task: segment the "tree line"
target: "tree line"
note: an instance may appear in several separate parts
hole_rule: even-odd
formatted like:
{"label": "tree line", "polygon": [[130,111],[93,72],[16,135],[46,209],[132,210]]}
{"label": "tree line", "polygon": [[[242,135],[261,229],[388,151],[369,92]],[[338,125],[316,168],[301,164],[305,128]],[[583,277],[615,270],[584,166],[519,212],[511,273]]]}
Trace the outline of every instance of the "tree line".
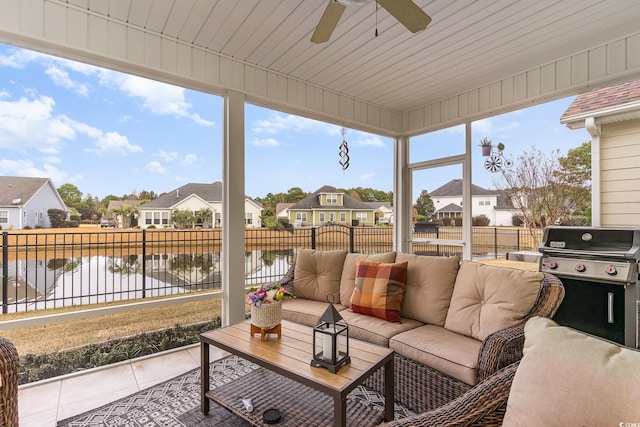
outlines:
{"label": "tree line", "polygon": [[[503,192],[512,202],[517,213],[514,221],[519,221],[527,228],[545,227],[553,224],[576,225],[586,225],[591,223],[591,142],[589,141],[576,148],[568,150],[566,155],[562,156],[559,149],[545,154],[536,148],[523,152],[510,168],[504,168],[494,181],[495,188]],[[121,196],[109,195],[101,200],[89,194],[85,196],[74,184],[66,183],[57,189],[66,206],[72,210],[71,218],[79,221],[99,221],[106,213],[132,218],[137,211],[136,207],[124,205],[118,212],[107,212],[109,201],[136,201],[138,205],[155,199],[161,196],[153,191],[144,190],[138,193],[134,192]],[[261,219],[263,227],[277,228],[276,209],[278,203],[296,203],[313,193],[306,192],[299,187],[292,187],[287,192],[271,193],[254,199],[264,207]],[[338,189],[344,193],[363,202],[393,202],[393,192],[361,187]],[[430,221],[434,219],[435,207],[428,190],[423,189],[413,205],[415,214],[414,219]],[[172,220],[185,228],[207,222],[211,215],[206,210],[195,212],[174,212]]]}

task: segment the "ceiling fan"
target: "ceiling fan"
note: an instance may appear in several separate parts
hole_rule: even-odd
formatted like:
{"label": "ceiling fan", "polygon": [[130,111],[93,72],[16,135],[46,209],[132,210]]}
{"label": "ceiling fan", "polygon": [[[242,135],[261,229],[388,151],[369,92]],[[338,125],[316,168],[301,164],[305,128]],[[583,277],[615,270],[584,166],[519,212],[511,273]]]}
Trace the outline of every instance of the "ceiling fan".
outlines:
{"label": "ceiling fan", "polygon": [[[413,33],[424,30],[431,21],[431,18],[419,7],[411,0],[376,0],[377,3],[385,9],[410,31]],[[347,5],[361,5],[372,0],[330,0],[310,40],[314,43],[323,43],[329,40],[341,17]]]}

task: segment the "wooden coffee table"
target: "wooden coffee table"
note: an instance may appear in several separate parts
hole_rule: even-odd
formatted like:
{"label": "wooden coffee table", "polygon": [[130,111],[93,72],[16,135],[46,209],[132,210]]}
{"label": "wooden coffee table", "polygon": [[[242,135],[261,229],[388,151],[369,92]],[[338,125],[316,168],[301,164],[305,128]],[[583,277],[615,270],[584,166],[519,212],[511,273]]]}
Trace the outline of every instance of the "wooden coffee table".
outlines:
{"label": "wooden coffee table", "polygon": [[384,366],[384,396],[385,402],[384,419],[388,421],[394,420],[394,351],[388,348],[353,339],[349,341],[350,364],[342,367],[335,375],[323,368],[312,367],[310,363],[312,356],[312,328],[292,322],[282,321],[282,336],[270,335],[262,342],[259,336],[254,337],[250,336],[250,320],[241,323],[200,334],[201,350],[201,411],[206,415],[209,411],[210,399],[217,401],[214,390],[209,390],[209,345],[213,345],[283,376],[312,388],[331,397],[333,401],[333,414],[334,426],[346,426],[347,418],[347,395],[376,371]]}

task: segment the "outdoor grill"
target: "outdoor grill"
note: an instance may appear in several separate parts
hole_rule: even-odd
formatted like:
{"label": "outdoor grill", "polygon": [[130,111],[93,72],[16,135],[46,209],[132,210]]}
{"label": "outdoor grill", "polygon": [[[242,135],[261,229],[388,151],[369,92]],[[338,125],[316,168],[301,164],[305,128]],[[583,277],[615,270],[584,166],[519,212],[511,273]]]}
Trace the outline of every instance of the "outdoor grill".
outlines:
{"label": "outdoor grill", "polygon": [[554,274],[561,280],[565,288],[565,297],[554,318],[558,323],[635,348],[639,345],[638,325],[640,314],[638,264],[640,260],[640,228],[612,228],[551,226],[545,229],[543,240],[539,249],[542,254],[539,266],[540,271]]}

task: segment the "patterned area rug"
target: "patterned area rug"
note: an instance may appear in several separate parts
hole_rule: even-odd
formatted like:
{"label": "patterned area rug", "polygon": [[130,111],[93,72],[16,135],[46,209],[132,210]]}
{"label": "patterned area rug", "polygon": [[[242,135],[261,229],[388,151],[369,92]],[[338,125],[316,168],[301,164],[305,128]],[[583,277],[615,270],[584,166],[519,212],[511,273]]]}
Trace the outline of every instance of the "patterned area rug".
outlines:
{"label": "patterned area rug", "polygon": [[[195,427],[206,426],[229,427],[243,427],[251,425],[234,415],[229,411],[211,402],[209,415],[205,416],[200,412],[200,369],[197,368],[183,375],[159,384],[91,411],[57,422],[58,427],[118,426],[123,427],[145,426],[150,427],[175,427],[182,426]],[[211,363],[210,368],[210,388],[214,389],[225,385],[261,368],[257,365],[235,356],[230,356]],[[349,399],[354,399],[360,403],[382,409],[384,401],[383,397],[374,391],[361,385],[349,394]],[[396,403],[395,408],[395,418],[401,418],[414,414]]]}

